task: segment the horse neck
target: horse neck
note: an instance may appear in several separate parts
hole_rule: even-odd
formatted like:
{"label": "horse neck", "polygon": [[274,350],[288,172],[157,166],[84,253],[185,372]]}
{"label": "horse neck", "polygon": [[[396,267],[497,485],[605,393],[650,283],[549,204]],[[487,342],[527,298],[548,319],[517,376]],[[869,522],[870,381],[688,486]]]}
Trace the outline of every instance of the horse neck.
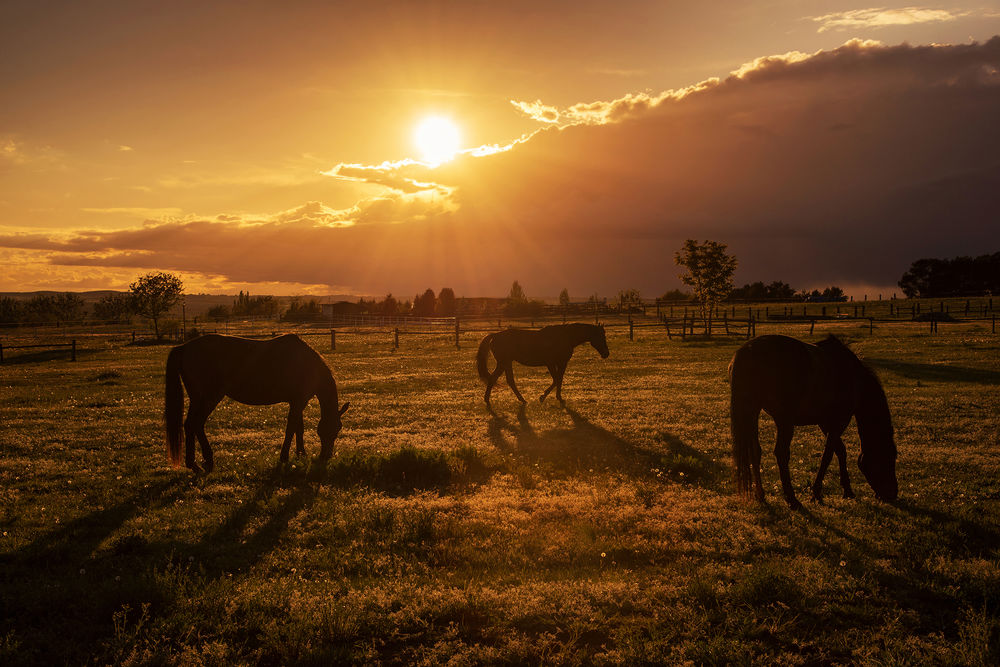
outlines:
{"label": "horse neck", "polygon": [[592,329],[592,325],[580,324],[574,324],[572,325],[568,325],[570,328],[569,340],[573,347],[575,347],[592,341],[594,336]]}
{"label": "horse neck", "polygon": [[892,424],[886,396],[878,380],[869,369],[862,367],[858,385],[858,395],[855,416],[863,450],[866,440],[868,444],[884,442],[892,438]]}
{"label": "horse neck", "polygon": [[320,404],[321,410],[321,416],[338,414],[339,405],[336,384],[328,368],[326,372],[321,374],[317,384],[316,396]]}

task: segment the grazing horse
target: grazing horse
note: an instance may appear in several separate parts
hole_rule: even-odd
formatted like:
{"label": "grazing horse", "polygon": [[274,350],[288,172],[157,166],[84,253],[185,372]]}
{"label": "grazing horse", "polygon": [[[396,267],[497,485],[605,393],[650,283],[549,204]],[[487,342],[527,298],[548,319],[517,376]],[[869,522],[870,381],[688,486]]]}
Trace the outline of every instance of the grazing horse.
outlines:
{"label": "grazing horse", "polygon": [[761,448],[758,437],[758,419],[762,409],[774,419],[777,433],[775,452],[785,499],[794,510],[801,507],[793,491],[789,470],[790,446],[795,425],[819,425],[826,437],[826,443],[812,492],[814,500],[822,502],[822,482],[833,455],[837,455],[844,498],[854,497],[849,480],[845,448],[841,436],[854,416],[862,449],[857,464],[879,499],[891,501],[897,499],[898,489],[895,467],[897,452],[887,400],[877,376],[845,345],[832,335],[816,344],[809,344],[786,336],[766,335],[747,341],[735,354],[729,366],[734,469],[737,488],[742,495],[749,495],[752,482],[756,499],[763,503],[764,497],[760,473]]}
{"label": "grazing horse", "polygon": [[349,406],[348,402],[339,408],[336,384],[329,368],[321,356],[297,335],[288,334],[264,341],[211,334],[199,337],[172,349],[167,359],[164,419],[169,458],[176,468],[180,465],[182,424],[185,387],[190,400],[187,417],[183,422],[186,467],[200,473],[202,468],[195,462],[195,439],[200,443],[206,472],[211,472],[214,466],[213,454],[204,430],[207,418],[224,396],[248,405],[290,404],[280,460],[287,462],[292,436],[296,437],[296,454],[303,454],[303,410],[314,395],[319,399],[321,414],[317,429],[321,443],[320,460],[330,459],[335,439],[343,426],[341,418]]}
{"label": "grazing horse", "polygon": [[[484,400],[489,406],[491,392],[501,373],[505,373],[507,382],[521,403],[527,403],[515,385],[512,363],[516,361],[527,366],[546,366],[554,381],[541,395],[539,399],[542,403],[549,393],[555,388],[557,399],[562,403],[561,389],[565,370],[576,346],[588,341],[603,358],[608,358],[609,352],[603,326],[580,323],[547,326],[537,331],[516,329],[511,329],[487,335],[480,344],[477,355],[477,368],[479,376],[486,384]],[[488,369],[488,357],[491,352],[498,363],[492,374]]]}

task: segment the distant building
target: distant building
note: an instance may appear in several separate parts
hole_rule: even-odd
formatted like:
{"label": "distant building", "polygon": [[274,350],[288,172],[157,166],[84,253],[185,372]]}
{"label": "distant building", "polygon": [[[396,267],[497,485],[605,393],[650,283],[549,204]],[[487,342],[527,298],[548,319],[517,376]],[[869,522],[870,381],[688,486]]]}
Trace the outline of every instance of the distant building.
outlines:
{"label": "distant building", "polygon": [[330,304],[321,304],[323,319],[330,319],[340,317],[360,315],[363,311],[361,305],[357,303],[346,301],[340,301]]}

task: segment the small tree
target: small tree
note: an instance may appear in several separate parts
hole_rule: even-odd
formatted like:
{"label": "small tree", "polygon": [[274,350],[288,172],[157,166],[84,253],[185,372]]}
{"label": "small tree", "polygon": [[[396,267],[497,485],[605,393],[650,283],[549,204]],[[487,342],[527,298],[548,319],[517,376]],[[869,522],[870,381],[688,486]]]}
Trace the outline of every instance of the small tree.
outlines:
{"label": "small tree", "polygon": [[115,293],[103,297],[93,305],[94,315],[98,320],[118,322],[127,322],[130,318],[134,311],[133,300],[130,294]]}
{"label": "small tree", "polygon": [[394,316],[398,314],[399,310],[399,303],[391,293],[388,293],[379,305],[379,309],[384,316]]}
{"label": "small tree", "polygon": [[420,317],[431,317],[434,315],[436,302],[437,300],[433,290],[428,287],[422,295],[418,295],[414,297],[412,315]]}
{"label": "small tree", "polygon": [[631,312],[633,308],[641,308],[641,301],[640,290],[632,288],[620,290],[618,296],[619,306],[622,312]]}
{"label": "small tree", "polygon": [[679,275],[683,283],[693,288],[695,300],[698,302],[703,320],[707,322],[712,309],[730,293],[733,287],[733,275],[737,266],[736,258],[725,253],[728,245],[706,240],[702,244],[688,238],[681,249],[675,253],[675,263],[688,271]]}
{"label": "small tree", "polygon": [[218,322],[228,319],[230,315],[229,308],[223,304],[219,304],[208,309],[207,314],[208,317]]}
{"label": "small tree", "polygon": [[180,300],[183,290],[183,283],[177,276],[163,272],[146,274],[130,285],[130,289],[135,310],[139,314],[152,320],[156,337],[160,337],[158,325],[158,319]]}
{"label": "small tree", "polygon": [[456,312],[456,298],[453,289],[448,287],[444,287],[439,291],[437,298],[437,313],[441,316],[454,316]]}
{"label": "small tree", "polygon": [[569,293],[567,288],[563,288],[559,295],[559,305],[565,308],[569,306],[571,302]]}
{"label": "small tree", "polygon": [[519,306],[526,302],[527,298],[522,287],[516,279],[512,285],[508,297],[508,304],[512,306]]}

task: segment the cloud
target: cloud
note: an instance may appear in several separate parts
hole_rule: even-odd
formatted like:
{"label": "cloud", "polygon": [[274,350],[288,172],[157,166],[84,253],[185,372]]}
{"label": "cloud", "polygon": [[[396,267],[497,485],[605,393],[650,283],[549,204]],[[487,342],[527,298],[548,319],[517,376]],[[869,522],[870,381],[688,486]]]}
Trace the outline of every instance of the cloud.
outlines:
{"label": "cloud", "polygon": [[159,208],[141,207],[117,207],[91,208],[87,207],[80,210],[90,213],[115,214],[123,214],[141,218],[160,218],[165,217],[178,216],[183,213],[182,209],[175,207],[163,207]]}
{"label": "cloud", "polygon": [[872,28],[952,21],[970,13],[966,12],[911,6],[897,9],[885,8],[866,8],[833,13],[809,18],[820,24],[818,32],[864,28]]}
{"label": "cloud", "polygon": [[70,235],[10,234],[0,237],[0,246],[46,254],[51,266],[184,270],[240,284],[254,282],[333,286],[345,292],[410,294],[429,287],[452,286],[459,295],[504,294],[515,278],[533,295],[603,293],[634,286],[650,297],[678,284],[672,255],[686,237],[724,241],[741,260],[737,280],[784,280],[799,288],[837,284],[892,285],[917,257],[984,253],[1000,247],[1000,131],[1000,36],[985,43],[950,46],[886,46],[856,39],[837,49],[809,54],[792,53],[755,59],[722,79],[712,79],[681,89],[557,107],[538,101],[517,107],[527,114],[540,113],[541,129],[509,145],[467,152],[435,168],[412,161],[333,166],[325,175],[361,181],[380,187],[380,194],[338,209],[316,201],[268,215],[237,214],[147,222],[134,229],[85,231]]}

